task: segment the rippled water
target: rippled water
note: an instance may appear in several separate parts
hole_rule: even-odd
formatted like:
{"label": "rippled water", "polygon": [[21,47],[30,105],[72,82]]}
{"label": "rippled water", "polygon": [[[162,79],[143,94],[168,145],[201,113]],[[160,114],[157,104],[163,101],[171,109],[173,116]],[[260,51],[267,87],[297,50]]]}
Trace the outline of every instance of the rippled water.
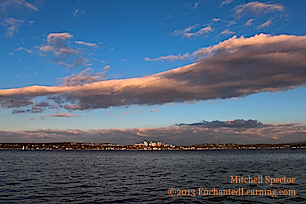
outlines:
{"label": "rippled water", "polygon": [[[34,151],[0,150],[0,203],[301,203],[306,202],[306,149],[300,149],[294,150],[288,149],[282,150],[236,150],[214,151]],[[210,190],[214,188],[221,190],[230,188],[237,191],[238,187],[246,189],[295,190],[296,196],[270,196],[266,195],[248,196],[238,196],[198,195],[198,188]],[[260,175],[281,178],[295,178],[295,182],[291,184],[239,184],[230,183],[230,176],[256,177]],[[195,196],[185,195],[168,196],[168,188],[195,190]]]}

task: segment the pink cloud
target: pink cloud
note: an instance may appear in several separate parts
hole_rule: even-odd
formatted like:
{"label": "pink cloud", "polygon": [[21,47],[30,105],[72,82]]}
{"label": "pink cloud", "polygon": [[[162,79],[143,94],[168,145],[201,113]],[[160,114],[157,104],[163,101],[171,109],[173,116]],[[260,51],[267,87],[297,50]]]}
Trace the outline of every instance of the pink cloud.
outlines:
{"label": "pink cloud", "polygon": [[192,53],[193,58],[197,60],[196,62],[188,65],[148,76],[124,79],[104,80],[94,78],[99,75],[93,73],[88,76],[84,73],[74,75],[69,78],[66,85],[54,86],[30,86],[21,88],[3,89],[0,90],[0,106],[3,108],[9,108],[26,107],[33,104],[33,98],[40,96],[44,96],[65,108],[71,110],[87,110],[120,106],[139,105],[156,105],[174,103],[184,103],[188,101],[193,101],[222,99],[240,97],[261,92],[274,92],[282,90],[286,90],[306,85],[306,65],[304,52],[306,52],[306,36],[284,35],[278,35],[274,36],[265,34],[259,34],[248,38],[235,36],[217,44],[212,46],[202,48]]}
{"label": "pink cloud", "polygon": [[180,124],[173,126],[154,128],[142,128],[120,129],[97,129],[85,131],[76,129],[63,130],[53,129],[24,130],[18,131],[0,131],[0,140],[4,142],[10,142],[14,141],[25,142],[44,142],[75,141],[98,142],[102,140],[109,143],[132,144],[146,140],[150,140],[161,141],[178,145],[186,145],[206,143],[230,143],[245,144],[272,143],[298,142],[305,140],[306,126],[297,124],[263,124],[255,120],[243,120],[218,121],[214,121],[210,122],[204,121],[198,123],[186,124]]}
{"label": "pink cloud", "polygon": [[49,116],[52,117],[81,117],[81,115],[75,115],[64,112],[65,113],[59,113],[59,111],[57,111],[57,112]]}
{"label": "pink cloud", "polygon": [[285,7],[280,4],[270,4],[253,1],[255,2],[250,2],[246,4],[236,6],[234,9],[234,11],[235,15],[239,16],[239,17],[243,15],[249,15],[250,13],[254,13],[258,15],[258,14],[263,13],[267,13],[279,11],[283,11]]}
{"label": "pink cloud", "polygon": [[153,109],[149,110],[149,112],[161,111],[159,110],[161,109]]}

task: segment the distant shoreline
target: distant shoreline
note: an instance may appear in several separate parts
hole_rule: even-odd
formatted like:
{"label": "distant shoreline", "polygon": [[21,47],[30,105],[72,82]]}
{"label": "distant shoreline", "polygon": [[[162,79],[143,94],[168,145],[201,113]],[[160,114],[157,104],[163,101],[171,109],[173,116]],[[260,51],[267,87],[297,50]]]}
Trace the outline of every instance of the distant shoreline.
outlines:
{"label": "distant shoreline", "polygon": [[57,150],[63,150],[67,151],[76,150],[91,150],[104,151],[121,150],[119,151],[128,150],[151,151],[162,151],[166,150],[173,151],[173,150],[180,151],[178,150],[187,151],[193,151],[226,150],[230,149],[249,150],[272,149],[306,149],[306,142],[299,142],[283,144],[235,144],[231,143],[223,144],[217,144],[213,143],[209,144],[208,143],[193,145],[184,145],[178,146],[165,144],[152,146],[135,144],[136,145],[123,145],[108,143],[87,143],[65,142],[61,142],[59,143],[0,143],[0,150],[44,150],[48,151]]}

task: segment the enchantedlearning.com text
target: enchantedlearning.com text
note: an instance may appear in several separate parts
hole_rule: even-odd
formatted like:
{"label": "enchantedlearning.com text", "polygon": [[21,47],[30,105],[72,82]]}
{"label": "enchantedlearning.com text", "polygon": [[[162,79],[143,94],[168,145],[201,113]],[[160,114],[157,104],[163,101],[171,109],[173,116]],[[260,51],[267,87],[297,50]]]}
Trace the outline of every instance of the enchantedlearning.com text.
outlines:
{"label": "enchantedlearning.com text", "polygon": [[171,196],[192,196],[190,197],[198,196],[257,196],[270,196],[274,197],[281,196],[287,196],[296,195],[296,194],[295,190],[270,190],[265,188],[264,190],[248,190],[244,188],[238,188],[237,190],[231,189],[217,190],[219,189],[214,188],[210,190],[202,189],[204,188],[192,189],[183,189],[169,188],[168,191],[168,195]]}

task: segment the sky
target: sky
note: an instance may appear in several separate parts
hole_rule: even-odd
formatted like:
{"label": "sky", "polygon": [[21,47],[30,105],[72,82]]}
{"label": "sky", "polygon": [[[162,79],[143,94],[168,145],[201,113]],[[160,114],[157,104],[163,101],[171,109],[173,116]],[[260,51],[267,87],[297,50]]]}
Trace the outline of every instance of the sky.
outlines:
{"label": "sky", "polygon": [[66,0],[45,1],[41,0],[0,0],[0,142],[83,142],[132,144],[144,141],[158,141],[178,145],[187,145],[207,143],[227,143],[248,144],[297,142],[306,140],[306,86],[306,29],[304,25],[306,1],[197,0],[193,1],[179,0],[156,0],[152,1],[132,0],[94,1]]}

